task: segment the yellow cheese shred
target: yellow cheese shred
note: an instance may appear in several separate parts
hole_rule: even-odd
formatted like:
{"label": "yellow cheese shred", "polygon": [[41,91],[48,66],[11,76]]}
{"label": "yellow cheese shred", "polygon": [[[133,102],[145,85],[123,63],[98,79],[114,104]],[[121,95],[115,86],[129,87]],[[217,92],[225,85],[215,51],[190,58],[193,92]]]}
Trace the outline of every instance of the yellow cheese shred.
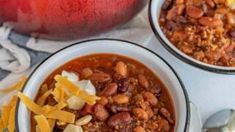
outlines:
{"label": "yellow cheese shred", "polygon": [[61,94],[60,96],[60,87],[56,86],[53,91],[52,94],[53,95],[55,100],[58,102],[59,102]]}
{"label": "yellow cheese shred", "polygon": [[55,124],[56,120],[52,119],[48,119],[49,127],[50,125],[50,130],[53,131]]}
{"label": "yellow cheese shred", "polygon": [[29,109],[34,113],[40,115],[44,113],[41,107],[35,103],[26,96],[20,92],[18,92],[18,96],[20,99],[28,108]]}
{"label": "yellow cheese shred", "polygon": [[57,75],[56,74],[55,79],[57,82],[65,87],[67,87],[65,88],[69,90],[69,93],[70,91],[73,95],[78,96],[79,95],[80,89],[80,88],[71,82],[66,78],[59,75]]}
{"label": "yellow cheese shred", "polygon": [[25,83],[27,79],[27,77],[25,76],[23,76],[19,79],[21,80],[14,85],[7,88],[3,89],[0,90],[0,93],[7,93],[11,92],[15,90],[20,90],[23,86]]}
{"label": "yellow cheese shred", "polygon": [[[4,129],[6,129],[10,132],[14,132],[15,128],[15,113],[17,98],[16,96],[13,96],[9,102],[9,103],[1,107],[1,111],[0,124],[0,132],[4,131]],[[24,85],[27,79],[27,77],[26,76],[22,76],[18,82],[12,86],[9,87],[4,89],[1,89],[0,92],[1,93],[5,94],[13,91],[22,89],[22,88]]]}
{"label": "yellow cheese shred", "polygon": [[[42,107],[38,105],[32,101],[26,96],[23,94],[19,92],[18,91],[18,96],[21,100],[27,107],[29,109],[34,113],[38,115],[43,115],[48,118],[52,119],[56,119],[64,122],[70,123],[74,123],[75,119],[75,115],[72,113],[60,110],[51,110],[53,111],[49,110],[52,109],[48,107],[47,111]],[[57,107],[57,108],[61,108],[65,106],[65,105],[59,103]]]}
{"label": "yellow cheese shred", "polygon": [[3,132],[4,128],[3,121],[4,120],[0,119],[0,132]]}
{"label": "yellow cheese shred", "polygon": [[75,121],[75,115],[72,113],[65,111],[60,110],[57,110],[53,111],[49,113],[45,113],[44,115],[49,118],[52,119],[57,119],[63,122],[70,123],[74,123]]}
{"label": "yellow cheese shred", "polygon": [[15,112],[16,108],[17,98],[15,95],[10,102],[10,107],[11,107],[8,123],[8,127],[7,127],[9,132],[14,132],[15,128]]}
{"label": "yellow cheese shred", "polygon": [[235,0],[226,0],[226,5],[231,8],[234,8],[235,4]]}
{"label": "yellow cheese shred", "polygon": [[0,127],[0,131],[5,129],[6,128],[7,128],[9,132],[14,132],[15,126],[15,113],[17,98],[18,97],[14,96],[7,105],[3,106],[1,112]]}
{"label": "yellow cheese shred", "polygon": [[54,106],[46,105],[42,107],[43,111],[46,113],[48,113],[56,110],[60,110],[67,106],[67,104],[63,102],[61,102],[59,103]]}
{"label": "yellow cheese shred", "polygon": [[37,104],[41,106],[43,106],[44,105],[47,98],[50,94],[51,94],[52,90],[48,90],[50,91],[47,91],[41,96],[37,99]]}
{"label": "yellow cheese shred", "polygon": [[3,106],[1,112],[2,110],[2,115],[1,116],[3,117],[1,117],[3,121],[3,127],[6,128],[7,128],[8,122],[9,122],[10,110],[11,110],[10,106],[6,105],[8,106]]}
{"label": "yellow cheese shred", "polygon": [[89,95],[86,91],[80,90],[82,89],[78,86],[74,84],[66,78],[59,75],[56,75],[55,78],[56,81],[63,86],[65,87],[63,88],[66,88],[74,95],[78,97],[79,97],[85,101],[90,105],[94,105],[99,98],[99,97],[93,95]]}
{"label": "yellow cheese shred", "polygon": [[57,102],[61,102],[64,101],[65,95],[64,90],[60,84],[56,83],[55,87],[52,93],[52,94],[54,97],[54,98]]}
{"label": "yellow cheese shred", "polygon": [[38,115],[34,116],[34,118],[36,121],[39,128],[40,132],[51,132],[51,129],[48,121],[44,115]]}
{"label": "yellow cheese shred", "polygon": [[93,105],[97,102],[95,101],[100,99],[100,98],[96,96],[87,94],[87,92],[86,91],[82,91],[80,92],[78,97],[86,101],[86,103],[90,105]]}
{"label": "yellow cheese shred", "polygon": [[49,90],[48,87],[48,85],[47,84],[43,84],[40,89],[39,94],[41,95]]}

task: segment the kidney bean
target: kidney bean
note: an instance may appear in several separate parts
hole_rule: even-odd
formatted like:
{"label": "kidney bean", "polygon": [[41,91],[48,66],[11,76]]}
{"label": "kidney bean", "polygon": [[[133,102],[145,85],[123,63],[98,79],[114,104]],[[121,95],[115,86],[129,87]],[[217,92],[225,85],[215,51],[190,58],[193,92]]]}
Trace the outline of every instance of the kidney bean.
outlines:
{"label": "kidney bean", "polygon": [[123,76],[124,77],[128,76],[127,75],[127,66],[124,62],[120,61],[116,64],[116,65],[114,69],[116,72],[117,73]]}
{"label": "kidney bean", "polygon": [[199,18],[203,16],[203,11],[199,8],[192,6],[187,6],[186,10],[186,14],[191,17],[194,18]]}
{"label": "kidney bean", "polygon": [[113,102],[119,104],[125,104],[129,102],[129,97],[125,95],[121,94],[119,94],[114,96],[113,97]]}
{"label": "kidney bean", "polygon": [[95,108],[91,105],[85,104],[84,108],[83,109],[80,113],[82,115],[93,114],[93,108]]}
{"label": "kidney bean", "polygon": [[171,116],[167,109],[163,108],[162,109],[161,107],[160,112],[164,117],[169,118]]}
{"label": "kidney bean", "polygon": [[215,6],[215,4],[213,0],[205,0],[206,4],[210,6],[212,8],[216,7]]}
{"label": "kidney bean", "polygon": [[121,112],[128,112],[131,110],[126,106],[122,106],[111,104],[113,105],[108,106],[109,110],[114,113]]}
{"label": "kidney bean", "polygon": [[133,110],[133,114],[139,119],[144,120],[148,120],[149,116],[148,118],[148,114],[144,109],[140,108],[134,108]]}
{"label": "kidney bean", "polygon": [[167,17],[166,15],[167,20],[174,20],[172,19],[176,18],[177,15],[181,15],[183,12],[185,8],[185,6],[183,5],[179,5],[172,7],[167,13]]}
{"label": "kidney bean", "polygon": [[134,128],[134,132],[146,132],[144,128],[140,126],[138,126]]}
{"label": "kidney bean", "polygon": [[143,93],[143,97],[148,103],[149,101],[150,105],[154,106],[158,104],[158,100],[155,95],[150,92],[145,92]]}
{"label": "kidney bean", "polygon": [[171,115],[169,111],[165,108],[161,108],[160,111],[161,115],[163,115],[172,125],[174,123],[173,118],[172,120]]}
{"label": "kidney bean", "polygon": [[158,86],[157,85],[155,86],[150,89],[151,93],[153,93],[156,97],[157,95],[157,97],[161,95],[162,89]]}
{"label": "kidney bean", "polygon": [[86,78],[90,77],[93,73],[93,71],[89,68],[84,68],[82,71],[81,76],[85,78]]}
{"label": "kidney bean", "polygon": [[151,107],[149,107],[146,109],[146,114],[147,112],[148,116],[149,119],[153,117],[154,115],[153,111]]}
{"label": "kidney bean", "polygon": [[130,112],[122,112],[118,113],[114,115],[109,118],[107,123],[109,127],[113,128],[113,127],[124,124],[127,124],[131,122],[131,117],[129,113]]}
{"label": "kidney bean", "polygon": [[139,83],[142,87],[147,88],[149,87],[149,83],[145,76],[141,74],[139,76],[138,74],[138,79]]}
{"label": "kidney bean", "polygon": [[163,11],[164,10],[166,10],[170,9],[173,3],[173,0],[165,0],[162,6]]}
{"label": "kidney bean", "polygon": [[169,132],[170,128],[170,126],[168,122],[164,119],[160,119],[156,121],[158,125],[158,131],[165,132]]}
{"label": "kidney bean", "polygon": [[211,17],[202,17],[199,19],[199,23],[204,26],[214,27],[221,26],[222,25],[222,21],[219,19]]}
{"label": "kidney bean", "polygon": [[102,96],[109,96],[113,95],[117,93],[118,86],[117,83],[110,83],[109,85],[108,83],[108,87],[107,85],[101,93]]}
{"label": "kidney bean", "polygon": [[106,82],[110,80],[111,80],[111,76],[109,74],[103,73],[93,73],[91,77],[90,78],[91,80],[99,82]]}
{"label": "kidney bean", "polygon": [[94,114],[97,119],[101,121],[105,121],[109,116],[109,115],[108,111],[104,108],[104,106],[100,104],[96,104],[94,108]]}
{"label": "kidney bean", "polygon": [[124,93],[124,92],[128,91],[129,85],[129,80],[126,78],[122,78],[124,79],[119,80],[117,84],[118,86],[118,92]]}
{"label": "kidney bean", "polygon": [[175,6],[173,7],[168,11],[166,16],[167,20],[172,20],[176,17],[177,13],[176,11],[176,7]]}
{"label": "kidney bean", "polygon": [[231,29],[229,32],[229,34],[231,37],[235,38],[235,29]]}

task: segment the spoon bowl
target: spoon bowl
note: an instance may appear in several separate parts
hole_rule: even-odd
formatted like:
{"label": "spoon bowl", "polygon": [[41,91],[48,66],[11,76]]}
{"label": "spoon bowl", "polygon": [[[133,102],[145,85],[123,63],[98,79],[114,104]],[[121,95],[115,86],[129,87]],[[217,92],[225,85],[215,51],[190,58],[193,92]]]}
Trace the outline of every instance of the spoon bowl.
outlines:
{"label": "spoon bowl", "polygon": [[225,109],[220,111],[219,111],[215,113],[208,118],[204,124],[203,129],[204,132],[234,132],[235,130],[235,110],[229,109]]}

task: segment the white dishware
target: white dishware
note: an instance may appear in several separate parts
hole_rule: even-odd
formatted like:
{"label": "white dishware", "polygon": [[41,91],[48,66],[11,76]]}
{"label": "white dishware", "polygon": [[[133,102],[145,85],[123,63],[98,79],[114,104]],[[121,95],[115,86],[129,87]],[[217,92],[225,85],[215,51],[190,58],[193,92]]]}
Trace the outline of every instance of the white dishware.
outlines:
{"label": "white dishware", "polygon": [[[29,79],[23,89],[22,92],[31,99],[35,98],[38,92],[40,86],[43,82],[54,70],[58,68],[62,65],[69,61],[82,56],[93,54],[108,53],[121,55],[129,57],[134,59],[144,64],[150,69],[159,77],[166,87],[172,99],[175,110],[176,121],[175,122],[175,132],[182,132],[190,130],[189,127],[190,123],[190,119],[194,120],[190,127],[194,126],[201,123],[197,121],[197,113],[194,112],[193,115],[191,110],[195,111],[195,108],[191,109],[190,106],[190,102],[186,91],[180,79],[177,75],[173,68],[162,58],[155,53],[146,48],[134,43],[129,42],[120,40],[108,39],[97,39],[95,40],[90,40],[77,43],[67,47],[55,53],[42,62],[35,70],[30,76]],[[30,118],[31,114],[27,108],[22,102],[18,102],[16,113],[16,127],[17,131],[22,132],[30,132],[31,126],[31,122]],[[199,130],[202,128],[191,128]]]}
{"label": "white dishware", "polygon": [[150,24],[154,33],[157,38],[166,49],[176,57],[186,63],[198,68],[208,71],[218,73],[231,74],[235,74],[235,67],[227,67],[212,65],[199,61],[187,55],[181,51],[171,43],[161,30],[159,22],[159,18],[161,10],[161,8],[165,0],[150,0],[149,9],[149,18]]}

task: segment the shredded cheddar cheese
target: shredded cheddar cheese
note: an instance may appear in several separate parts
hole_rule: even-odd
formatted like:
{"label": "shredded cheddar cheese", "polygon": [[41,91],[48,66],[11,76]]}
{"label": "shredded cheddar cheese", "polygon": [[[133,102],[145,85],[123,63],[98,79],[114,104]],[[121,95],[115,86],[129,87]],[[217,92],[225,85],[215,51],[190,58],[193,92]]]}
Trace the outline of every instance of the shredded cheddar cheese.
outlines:
{"label": "shredded cheddar cheese", "polygon": [[4,120],[0,119],[0,131],[3,132],[4,128],[3,121]]}
{"label": "shredded cheddar cheese", "polygon": [[20,92],[18,92],[18,96],[20,99],[27,107],[29,109],[34,113],[40,115],[44,113],[41,107],[35,103],[26,96]]}
{"label": "shredded cheddar cheese", "polygon": [[[1,107],[0,125],[0,130],[1,132],[5,130],[7,130],[9,132],[14,132],[15,130],[15,113],[17,100],[17,96],[13,96],[9,102],[5,105]],[[1,88],[0,93],[6,94],[4,93],[9,93],[13,91],[16,91],[21,90],[25,83],[27,79],[27,77],[26,76],[22,76],[18,82],[12,86],[9,87],[4,89],[2,89]]]}
{"label": "shredded cheddar cheese", "polygon": [[73,95],[78,96],[81,89],[77,86],[71,82],[65,77],[59,76],[61,75],[57,75],[56,74],[55,79],[58,83],[62,85],[67,89],[69,90],[69,93],[70,91]]}
{"label": "shredded cheddar cheese", "polygon": [[17,98],[15,95],[12,99],[12,100],[10,104],[11,108],[9,116],[8,124],[8,128],[7,126],[9,132],[14,132],[15,128],[15,114],[16,106]]}
{"label": "shredded cheddar cheese", "polygon": [[59,120],[63,122],[70,123],[74,123],[75,121],[75,115],[72,113],[65,111],[60,110],[56,110],[54,111],[53,111],[49,113],[45,113],[44,115],[49,118],[51,119],[55,119]]}
{"label": "shredded cheddar cheese", "polygon": [[80,97],[82,99],[86,101],[86,103],[90,105],[93,105],[97,102],[95,101],[100,99],[100,98],[96,96],[87,94],[87,93],[88,92],[82,91],[80,92],[78,97]]}
{"label": "shredded cheddar cheese", "polygon": [[48,96],[51,94],[52,90],[48,90],[50,91],[46,91],[43,95],[38,98],[37,103],[38,105],[43,106]]}
{"label": "shredded cheddar cheese", "polygon": [[18,82],[14,85],[7,88],[3,89],[0,90],[0,93],[7,93],[11,92],[15,90],[20,90],[23,86],[25,83],[27,79],[27,77],[26,76],[22,76],[19,82]]}
{"label": "shredded cheddar cheese", "polygon": [[47,84],[43,84],[41,87],[39,92],[41,93],[39,94],[42,94],[48,91],[49,89],[48,90],[48,85]]}
{"label": "shredded cheddar cheese", "polygon": [[61,91],[59,86],[57,84],[52,93],[52,95],[53,95],[55,100],[58,102],[59,102],[61,95],[60,91],[61,93]]}
{"label": "shredded cheddar cheese", "polygon": [[[72,113],[56,109],[52,108],[52,105],[50,108],[49,106],[45,107],[44,108],[38,105],[32,101],[26,96],[23,94],[19,92],[18,95],[18,96],[21,100],[27,107],[29,109],[34,113],[38,115],[43,115],[48,118],[52,119],[56,119],[64,122],[70,123],[74,123],[75,119],[75,115]],[[58,104],[58,108],[62,108],[66,106],[63,104]]]}
{"label": "shredded cheddar cheese", "polygon": [[63,102],[65,98],[65,94],[64,90],[60,84],[56,83],[56,85],[53,92],[52,93],[53,97],[54,95],[54,99],[58,102]]}
{"label": "shredded cheddar cheese", "polygon": [[45,113],[49,113],[56,110],[60,110],[67,106],[67,104],[63,102],[62,102],[58,103],[58,104],[54,106],[46,105],[42,107],[42,108]]}
{"label": "shredded cheddar cheese", "polygon": [[48,119],[49,127],[50,125],[50,130],[53,131],[55,124],[56,120],[52,119]]}
{"label": "shredded cheddar cheese", "polygon": [[226,0],[226,5],[232,9],[234,9],[235,7],[235,0]]}
{"label": "shredded cheddar cheese", "polygon": [[38,127],[40,131],[41,132],[51,132],[51,129],[48,121],[45,116],[41,115],[38,115],[34,116],[35,121],[36,120]]}
{"label": "shredded cheddar cheese", "polygon": [[[49,132],[53,131],[56,121],[61,122],[73,124],[75,123],[75,114],[72,113],[67,111],[61,110],[64,108],[69,105],[66,103],[67,99],[73,96],[79,97],[85,104],[85,102],[90,105],[94,105],[99,98],[98,96],[92,95],[89,94],[78,85],[77,85],[72,82],[66,77],[61,76],[56,74],[55,79],[56,83],[54,88],[48,88],[47,84],[44,84],[40,89],[39,97],[35,102],[21,92],[18,92],[17,96],[13,97],[12,99],[8,105],[4,106],[1,109],[0,126],[0,132],[7,128],[9,132],[14,132],[15,128],[15,111],[17,99],[18,98],[25,104],[27,108],[35,114],[34,118],[37,124],[37,128],[38,128],[40,132]],[[20,90],[23,86],[26,81],[26,77],[22,77],[19,82],[12,86],[8,88],[1,90],[0,89],[0,93],[6,93],[11,92],[15,90]],[[53,106],[46,104],[46,102],[47,98],[52,95],[55,100],[57,104]]]}
{"label": "shredded cheddar cheese", "polygon": [[4,113],[0,116],[2,116],[3,123],[3,127],[6,128],[7,128],[7,123],[8,125],[9,117],[11,108],[8,104],[7,106],[3,106],[2,109],[2,113]]}
{"label": "shredded cheddar cheese", "polygon": [[17,98],[18,97],[14,96],[7,105],[3,106],[1,111],[0,126],[0,131],[1,131],[7,128],[9,132],[14,132],[15,126],[15,113]]}
{"label": "shredded cheddar cheese", "polygon": [[65,88],[67,88],[73,95],[78,97],[82,99],[88,103],[90,105],[94,105],[99,98],[100,97],[98,97],[94,95],[89,95],[86,91],[80,90],[82,89],[78,86],[74,84],[66,78],[59,75],[56,75],[55,78],[55,80]]}

